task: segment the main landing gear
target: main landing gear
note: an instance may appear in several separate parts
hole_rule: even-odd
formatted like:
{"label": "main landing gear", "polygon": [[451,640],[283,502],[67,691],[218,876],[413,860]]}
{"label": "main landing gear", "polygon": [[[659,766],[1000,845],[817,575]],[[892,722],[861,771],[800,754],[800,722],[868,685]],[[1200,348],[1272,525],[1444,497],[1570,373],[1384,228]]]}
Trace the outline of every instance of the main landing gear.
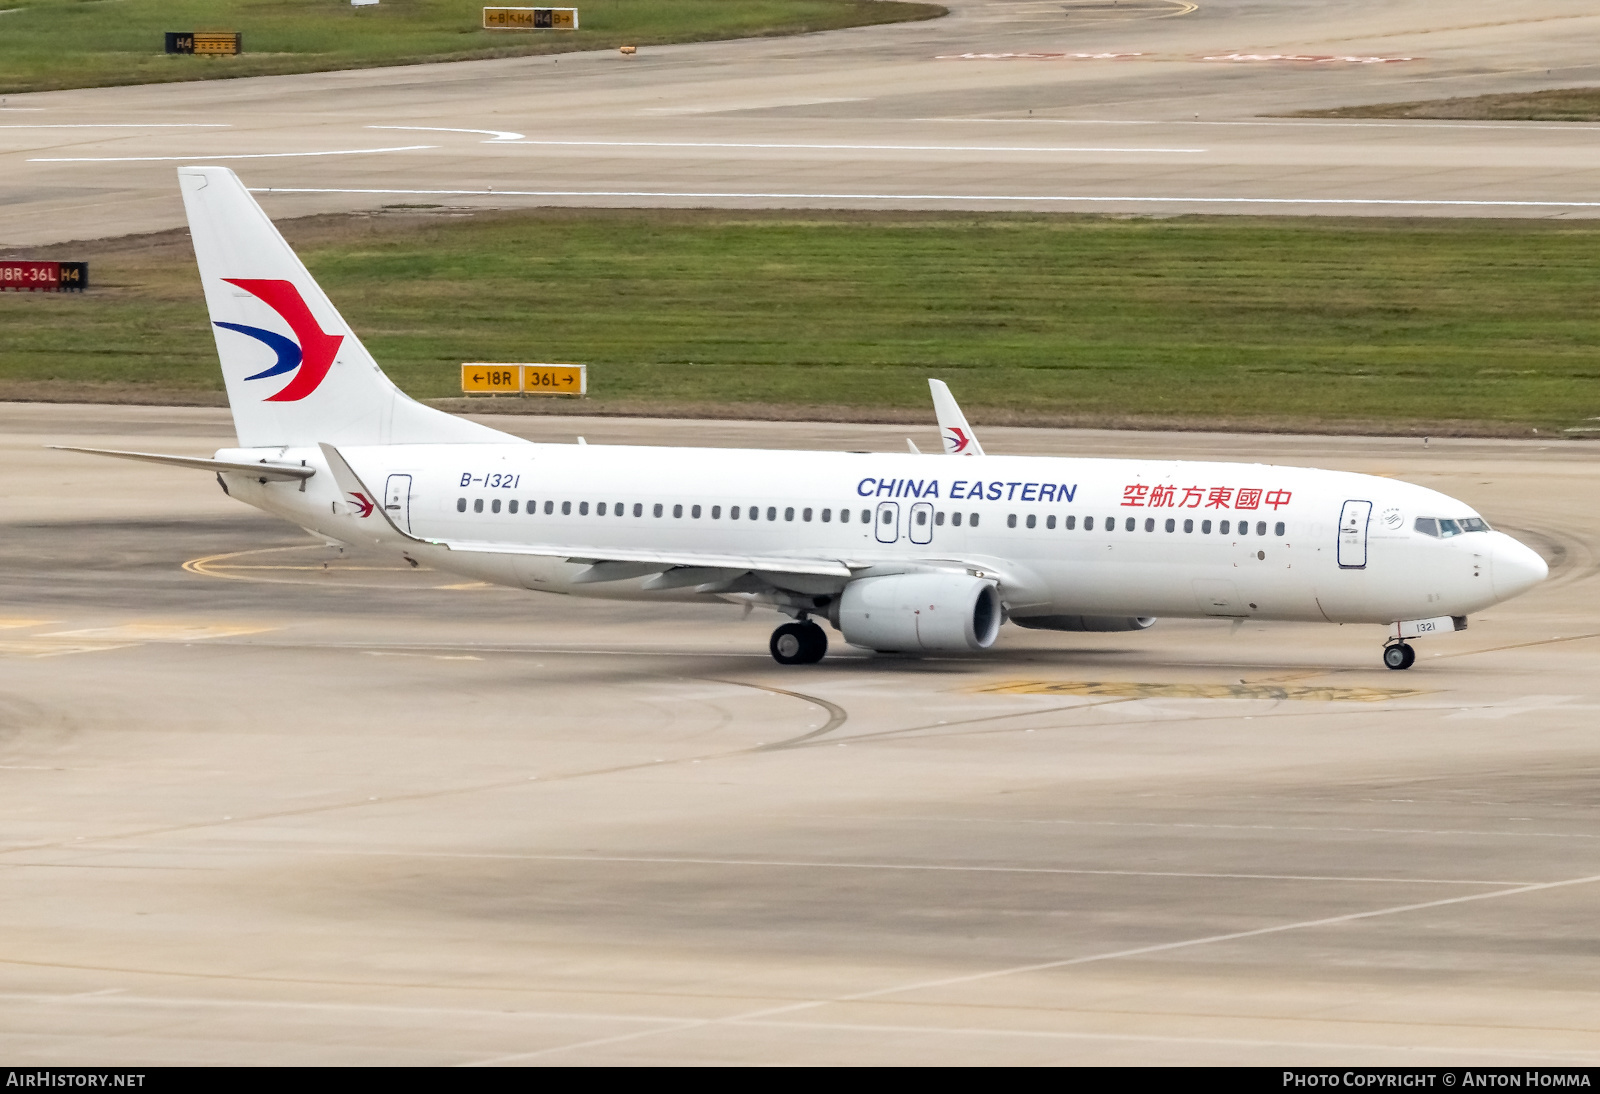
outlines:
{"label": "main landing gear", "polygon": [[1402,641],[1393,641],[1385,646],[1382,657],[1386,667],[1392,670],[1403,670],[1411,668],[1416,659],[1415,649],[1410,645]]}
{"label": "main landing gear", "polygon": [[828,644],[826,634],[820,626],[808,620],[783,624],[773,632],[769,644],[773,658],[779,663],[784,665],[817,663],[825,656]]}

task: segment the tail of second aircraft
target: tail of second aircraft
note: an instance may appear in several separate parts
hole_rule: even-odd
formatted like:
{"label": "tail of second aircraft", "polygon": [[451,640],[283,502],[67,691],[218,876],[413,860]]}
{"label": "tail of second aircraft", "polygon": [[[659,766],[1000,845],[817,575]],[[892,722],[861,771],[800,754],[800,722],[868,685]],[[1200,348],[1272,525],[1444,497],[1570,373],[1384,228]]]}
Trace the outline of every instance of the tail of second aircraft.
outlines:
{"label": "tail of second aircraft", "polygon": [[514,441],[513,437],[427,407],[409,398],[387,378],[235,174],[222,167],[183,167],[177,172],[239,443],[243,447]]}

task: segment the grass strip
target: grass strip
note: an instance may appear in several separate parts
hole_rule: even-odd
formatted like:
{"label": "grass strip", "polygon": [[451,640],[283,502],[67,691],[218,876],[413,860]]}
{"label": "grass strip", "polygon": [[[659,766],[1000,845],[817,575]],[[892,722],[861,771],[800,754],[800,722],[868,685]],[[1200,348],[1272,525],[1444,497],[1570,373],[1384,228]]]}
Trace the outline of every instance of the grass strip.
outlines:
{"label": "grass strip", "polygon": [[[1122,219],[1065,215],[587,210],[492,212],[411,209],[377,215],[306,218],[281,227],[388,373],[413,396],[435,399],[457,395],[460,361],[576,361],[590,364],[592,398],[582,404],[500,399],[538,410],[888,419],[926,414],[925,376],[945,377],[976,421],[1490,434],[1586,428],[1600,413],[1599,224],[1527,221],[1250,218]],[[94,288],[80,296],[0,294],[0,398],[217,401],[221,380],[186,232],[173,232],[17,257],[89,257]]]}
{"label": "grass strip", "polygon": [[1583,122],[1600,121],[1600,86],[1486,95],[1345,107],[1328,110],[1298,112],[1290,116],[1299,117],[1465,120],[1489,120]]}
{"label": "grass strip", "polygon": [[[378,5],[355,7],[338,0],[12,0],[0,14],[0,94],[75,88],[253,76],[564,52],[618,47],[790,34],[936,17],[946,13],[940,5],[879,0],[568,0],[579,9],[579,31],[506,31],[482,29],[482,0],[383,0]],[[164,33],[171,31],[238,31],[246,52],[236,57],[165,55]]]}

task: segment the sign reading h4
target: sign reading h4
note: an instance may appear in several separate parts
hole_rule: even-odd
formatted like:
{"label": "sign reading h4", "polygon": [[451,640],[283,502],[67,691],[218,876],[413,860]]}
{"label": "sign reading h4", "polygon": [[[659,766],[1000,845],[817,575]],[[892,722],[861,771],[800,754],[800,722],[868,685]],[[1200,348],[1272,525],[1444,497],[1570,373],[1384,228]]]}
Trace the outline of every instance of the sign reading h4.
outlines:
{"label": "sign reading h4", "polygon": [[229,169],[187,166],[178,173],[240,445],[208,459],[140,453],[108,454],[213,470],[231,496],[320,534],[465,577],[533,591],[623,600],[725,601],[772,610],[785,618],[768,640],[772,656],[785,665],[816,662],[827,652],[829,631],[863,651],[970,651],[991,648],[1007,623],[1040,631],[1140,631],[1162,617],[1370,624],[1389,668],[1406,669],[1416,660],[1410,641],[1455,633],[1469,615],[1534,587],[1548,572],[1539,554],[1496,530],[1466,502],[1400,481],[1308,467],[988,455],[944,382],[929,382],[946,455],[534,444],[417,403],[395,388]]}

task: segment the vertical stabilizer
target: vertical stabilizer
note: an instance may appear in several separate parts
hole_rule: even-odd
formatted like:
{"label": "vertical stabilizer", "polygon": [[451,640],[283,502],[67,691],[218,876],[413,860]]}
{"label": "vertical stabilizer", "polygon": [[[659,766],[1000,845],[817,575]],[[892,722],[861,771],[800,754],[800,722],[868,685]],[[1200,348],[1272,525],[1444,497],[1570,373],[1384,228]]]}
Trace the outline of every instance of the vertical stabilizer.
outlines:
{"label": "vertical stabilizer", "polygon": [[945,453],[949,455],[982,456],[984,452],[948,387],[942,380],[930,379],[929,384],[944,446]]}
{"label": "vertical stabilizer", "polygon": [[178,175],[208,310],[241,447],[431,443],[516,442],[516,438],[414,402],[389,381],[235,174],[222,167],[182,167]]}

